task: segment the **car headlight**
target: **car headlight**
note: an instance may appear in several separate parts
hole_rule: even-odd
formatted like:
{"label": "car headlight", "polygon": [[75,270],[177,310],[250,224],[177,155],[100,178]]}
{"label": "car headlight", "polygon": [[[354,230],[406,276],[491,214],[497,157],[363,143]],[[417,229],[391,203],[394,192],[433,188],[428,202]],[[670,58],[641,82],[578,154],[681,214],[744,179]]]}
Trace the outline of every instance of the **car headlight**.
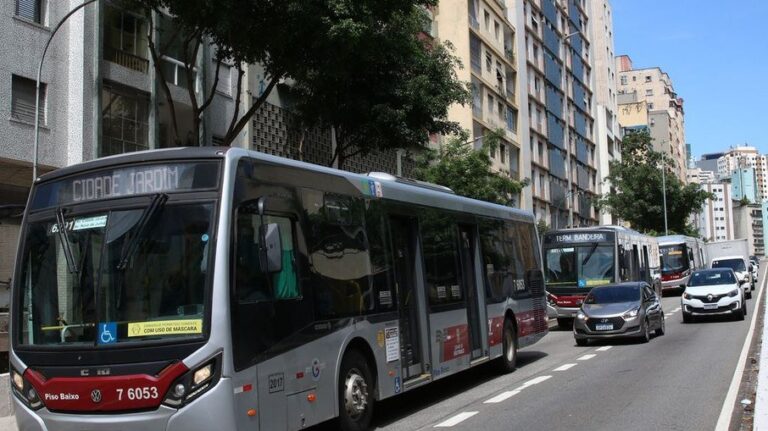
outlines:
{"label": "car headlight", "polygon": [[631,319],[636,318],[639,312],[639,307],[630,310],[624,313],[622,316],[625,319]]}
{"label": "car headlight", "polygon": [[731,290],[728,294],[729,297],[735,297],[739,295],[739,290],[737,289]]}
{"label": "car headlight", "polygon": [[686,292],[684,292],[682,296],[683,296],[683,298],[688,300],[692,299],[692,295],[690,293]]}
{"label": "car headlight", "polygon": [[588,318],[585,313],[584,313],[581,311],[579,311],[576,316],[577,319],[582,320],[587,320]]}

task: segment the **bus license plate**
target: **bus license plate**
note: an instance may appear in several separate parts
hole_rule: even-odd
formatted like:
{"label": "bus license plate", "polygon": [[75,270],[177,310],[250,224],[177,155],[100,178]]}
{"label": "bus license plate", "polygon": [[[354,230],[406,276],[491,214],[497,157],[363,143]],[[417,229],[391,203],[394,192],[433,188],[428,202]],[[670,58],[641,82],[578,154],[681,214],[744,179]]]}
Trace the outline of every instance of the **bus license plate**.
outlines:
{"label": "bus license plate", "polygon": [[718,304],[716,303],[712,304],[703,304],[703,308],[709,310],[713,309],[717,309],[718,308]]}
{"label": "bus license plate", "polygon": [[614,328],[613,324],[596,324],[596,330],[601,331],[613,330]]}

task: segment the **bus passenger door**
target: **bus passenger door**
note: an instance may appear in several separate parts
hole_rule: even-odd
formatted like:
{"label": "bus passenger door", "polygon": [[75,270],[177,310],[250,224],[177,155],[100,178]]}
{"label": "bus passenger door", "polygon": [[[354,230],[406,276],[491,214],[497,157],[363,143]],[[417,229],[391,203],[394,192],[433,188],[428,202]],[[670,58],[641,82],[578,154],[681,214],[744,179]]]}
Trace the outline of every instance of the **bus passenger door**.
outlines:
{"label": "bus passenger door", "polygon": [[421,350],[424,345],[421,341],[421,328],[426,328],[425,310],[420,311],[420,307],[424,307],[424,297],[418,293],[424,289],[417,289],[416,265],[417,261],[417,236],[415,232],[415,219],[391,216],[389,222],[392,239],[396,289],[399,303],[400,348],[401,352],[402,377],[404,382],[412,378],[421,376],[424,370],[423,365],[423,358],[428,356]]}
{"label": "bus passenger door", "polygon": [[478,260],[476,254],[477,249],[476,242],[475,227],[467,225],[459,225],[459,234],[462,275],[462,283],[466,289],[467,318],[469,329],[471,352],[470,359],[477,359],[483,355],[482,329],[486,326],[480,324],[486,320],[481,314],[479,295],[483,292],[477,288],[483,284],[478,282],[478,278],[475,269],[475,262]]}

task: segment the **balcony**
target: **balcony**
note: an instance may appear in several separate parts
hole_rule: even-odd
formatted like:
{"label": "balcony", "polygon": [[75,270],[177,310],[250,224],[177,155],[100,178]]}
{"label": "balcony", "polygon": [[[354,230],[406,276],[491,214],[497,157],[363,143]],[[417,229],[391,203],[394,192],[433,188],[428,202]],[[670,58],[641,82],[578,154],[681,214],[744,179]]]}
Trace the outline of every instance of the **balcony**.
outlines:
{"label": "balcony", "polygon": [[146,74],[148,70],[149,61],[146,59],[128,52],[110,47],[104,47],[104,59],[130,69]]}

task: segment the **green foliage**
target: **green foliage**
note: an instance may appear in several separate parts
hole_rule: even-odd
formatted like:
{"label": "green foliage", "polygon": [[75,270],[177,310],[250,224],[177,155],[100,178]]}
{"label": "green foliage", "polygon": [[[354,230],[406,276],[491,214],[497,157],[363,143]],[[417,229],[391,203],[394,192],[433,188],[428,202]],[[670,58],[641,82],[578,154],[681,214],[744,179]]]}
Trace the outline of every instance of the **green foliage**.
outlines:
{"label": "green foliage", "polygon": [[548,225],[544,219],[541,219],[537,221],[536,226],[539,237],[542,238],[545,233],[550,230],[550,226]]}
{"label": "green foliage", "polygon": [[714,196],[698,188],[698,184],[685,184],[678,179],[671,170],[675,165],[673,160],[663,158],[662,154],[653,150],[650,134],[644,131],[630,133],[624,137],[622,144],[622,160],[610,163],[610,174],[607,178],[613,186],[612,191],[599,197],[595,204],[599,209],[609,211],[616,216],[631,223],[633,228],[643,231],[664,232],[663,192],[662,163],[666,172],[666,194],[668,227],[670,233],[697,234],[687,222],[689,215],[700,210],[707,199]]}
{"label": "green foliage", "polygon": [[453,133],[458,131],[457,124],[446,119],[449,105],[468,102],[469,90],[457,79],[454,69],[460,64],[448,47],[422,36],[427,18],[423,8],[436,5],[436,0],[282,0],[278,1],[230,0],[129,0],[155,10],[167,10],[186,33],[204,36],[217,46],[217,58],[227,59],[237,64],[257,64],[262,65],[266,84],[264,93],[256,95],[252,106],[229,129],[224,141],[228,144],[235,138],[281,79],[290,79],[291,107],[301,128],[334,127],[337,144],[335,157],[342,166],[345,157],[377,149],[414,148],[425,144],[430,133]]}
{"label": "green foliage", "polygon": [[528,181],[516,181],[503,174],[492,170],[492,161],[490,157],[490,150],[498,146],[503,130],[485,134],[481,148],[475,150],[471,142],[467,142],[468,134],[464,132],[450,138],[446,144],[436,150],[429,149],[424,151],[417,159],[417,166],[414,173],[416,179],[447,186],[459,195],[503,205],[510,205],[513,196],[517,195],[527,185]]}

